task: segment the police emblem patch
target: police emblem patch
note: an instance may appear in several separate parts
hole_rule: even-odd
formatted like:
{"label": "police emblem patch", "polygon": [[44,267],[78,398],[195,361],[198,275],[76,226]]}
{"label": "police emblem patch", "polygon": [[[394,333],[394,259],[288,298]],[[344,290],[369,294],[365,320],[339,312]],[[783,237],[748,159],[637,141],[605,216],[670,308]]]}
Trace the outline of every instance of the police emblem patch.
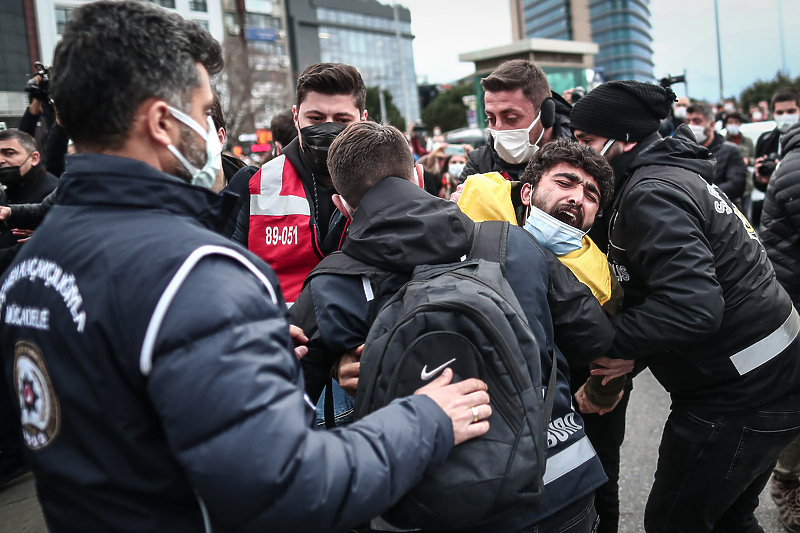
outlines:
{"label": "police emblem patch", "polygon": [[60,427],[60,409],[58,400],[55,395],[41,350],[36,344],[25,341],[20,341],[15,344],[14,381],[20,404],[23,435],[26,444],[30,449],[37,450],[47,446],[58,434]]}

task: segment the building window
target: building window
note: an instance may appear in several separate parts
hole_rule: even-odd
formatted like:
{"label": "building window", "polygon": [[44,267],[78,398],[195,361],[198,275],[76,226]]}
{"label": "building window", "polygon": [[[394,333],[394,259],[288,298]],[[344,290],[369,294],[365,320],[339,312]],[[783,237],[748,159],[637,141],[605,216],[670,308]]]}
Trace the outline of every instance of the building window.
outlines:
{"label": "building window", "polygon": [[57,35],[61,35],[67,23],[70,19],[73,8],[63,7],[55,7],[56,33]]}
{"label": "building window", "polygon": [[193,22],[197,23],[199,25],[204,29],[209,32],[209,22],[206,20],[197,19],[193,19]]}
{"label": "building window", "polygon": [[208,12],[207,4],[206,0],[190,0],[190,10],[198,12]]}
{"label": "building window", "polygon": [[175,0],[148,0],[151,2],[159,5],[166,8],[174,9],[175,7]]}

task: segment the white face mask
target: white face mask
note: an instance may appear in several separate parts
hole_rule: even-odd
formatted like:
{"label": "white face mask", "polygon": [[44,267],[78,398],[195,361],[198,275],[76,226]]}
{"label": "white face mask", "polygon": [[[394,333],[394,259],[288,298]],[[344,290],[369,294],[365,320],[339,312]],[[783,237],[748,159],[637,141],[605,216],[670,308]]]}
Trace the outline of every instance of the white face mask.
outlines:
{"label": "white face mask", "polygon": [[448,167],[448,172],[451,177],[456,177],[460,176],[465,167],[465,163],[450,163]]}
{"label": "white face mask", "polygon": [[209,188],[213,185],[221,168],[221,155],[222,149],[212,118],[208,117],[207,131],[203,129],[192,117],[175,108],[168,106],[171,114],[178,120],[193,130],[205,140],[207,156],[204,166],[199,169],[193,165],[171,144],[167,146],[170,151],[187,170],[191,174],[193,185]]}
{"label": "white face mask", "polygon": [[674,117],[682,120],[686,118],[687,114],[687,108],[682,106],[678,106],[673,109],[673,113]]}
{"label": "white face mask", "polygon": [[757,111],[754,111],[751,116],[752,120],[757,121],[758,121],[762,120],[763,116],[761,112]]}
{"label": "white face mask", "polygon": [[774,117],[778,130],[782,132],[786,132],[793,125],[797,123],[800,118],[800,114],[785,114],[781,115],[777,115]]}
{"label": "white face mask", "polygon": [[737,136],[740,132],[739,125],[732,124],[727,127],[727,132],[728,134],[733,136]]}
{"label": "white face mask", "polygon": [[705,142],[708,138],[705,132],[705,127],[691,124],[689,126],[693,133],[698,143],[701,144]]}
{"label": "white face mask", "polygon": [[529,134],[532,129],[539,121],[541,117],[541,110],[529,127],[521,129],[509,130],[489,130],[495,142],[494,146],[500,157],[508,163],[513,164],[527,163],[531,158],[539,149],[538,143],[542,137],[544,132],[543,128],[535,144],[530,144],[529,139]]}
{"label": "white face mask", "polygon": [[534,236],[540,244],[558,256],[563,256],[582,247],[582,239],[586,233],[563,222],[553,217],[532,205],[529,208],[529,214],[523,228]]}
{"label": "white face mask", "polygon": [[734,112],[736,108],[735,107],[734,105],[730,103],[726,103],[725,105],[724,103],[724,110],[729,113]]}

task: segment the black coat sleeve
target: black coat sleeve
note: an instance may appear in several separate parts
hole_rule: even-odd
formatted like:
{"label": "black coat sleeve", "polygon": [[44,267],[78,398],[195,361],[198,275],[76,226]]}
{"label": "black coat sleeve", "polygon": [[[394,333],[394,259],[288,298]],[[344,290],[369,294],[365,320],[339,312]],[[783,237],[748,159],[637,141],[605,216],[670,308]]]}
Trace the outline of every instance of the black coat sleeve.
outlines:
{"label": "black coat sleeve", "polygon": [[56,202],[57,189],[53,189],[40,203],[32,204],[10,204],[11,214],[6,222],[8,226],[13,228],[30,229],[36,229],[42,221],[49,210]]}
{"label": "black coat sleeve", "polygon": [[747,176],[747,169],[740,151],[737,147],[730,145],[725,145],[725,148],[728,153],[724,170],[725,177],[721,181],[718,186],[730,199],[739,199],[744,193]]}
{"label": "black coat sleeve", "polygon": [[39,119],[41,115],[34,115],[30,112],[29,108],[26,108],[20,121],[17,128],[20,131],[27,133],[33,137],[35,137],[36,129]]}
{"label": "black coat sleeve", "polygon": [[[443,462],[453,445],[452,422],[428,396],[402,398],[346,428],[332,431],[317,431],[311,428],[315,412],[304,398],[302,376],[288,336],[287,313],[281,302],[273,304],[265,286],[242,266],[227,258],[211,257],[200,261],[176,294],[166,315],[155,344],[153,366],[147,382],[147,392],[163,426],[171,449],[207,509],[213,527],[220,530],[290,532],[303,531],[326,532],[343,531],[382,513],[420,480],[427,469]],[[274,288],[278,281],[271,275]]]}
{"label": "black coat sleeve", "polygon": [[[249,198],[242,202],[241,207],[236,216],[236,225],[231,239],[239,243],[244,247],[248,247],[250,208]],[[235,181],[238,183],[244,180],[249,183],[250,178],[258,171],[258,167],[249,166],[243,168],[237,172],[231,180],[231,184]]]}
{"label": "black coat sleeve", "polygon": [[572,366],[585,366],[604,354],[611,345],[614,338],[614,330],[598,301],[587,286],[579,281],[571,271],[559,261],[555,255],[546,250],[550,272],[550,286],[548,292],[548,301],[553,319],[554,334],[555,342]]}
{"label": "black coat sleeve", "polygon": [[67,152],[69,140],[65,130],[58,123],[54,123],[48,132],[47,137],[44,142],[44,153],[45,165],[48,172],[56,177],[60,177],[65,172],[65,159]]}
{"label": "black coat sleeve", "polygon": [[724,311],[723,290],[716,278],[713,251],[703,232],[705,216],[699,207],[686,192],[662,182],[645,181],[634,187],[628,195],[621,209],[625,249],[632,268],[642,277],[649,293],[642,303],[628,309],[611,319],[616,331],[616,337],[608,356],[614,358],[633,359],[663,352],[665,346],[680,348],[706,339],[719,329]]}

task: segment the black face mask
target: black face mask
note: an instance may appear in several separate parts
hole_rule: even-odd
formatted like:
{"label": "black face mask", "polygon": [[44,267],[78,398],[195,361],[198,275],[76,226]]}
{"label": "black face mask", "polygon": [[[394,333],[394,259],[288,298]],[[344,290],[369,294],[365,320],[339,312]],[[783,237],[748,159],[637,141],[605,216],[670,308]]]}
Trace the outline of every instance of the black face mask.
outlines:
{"label": "black face mask", "polygon": [[334,139],[345,129],[346,125],[340,123],[330,122],[308,126],[300,129],[302,140],[302,149],[301,154],[304,160],[315,176],[330,176],[327,165],[327,156],[328,150]]}
{"label": "black face mask", "polygon": [[[22,180],[22,176],[20,172],[21,165],[16,166],[8,166],[0,167],[0,184],[7,186],[13,186]],[[21,163],[23,164],[29,160],[32,154],[32,153]]]}
{"label": "black face mask", "polygon": [[20,166],[7,166],[3,167],[0,167],[0,184],[7,186],[12,186],[17,183],[21,180]]}

